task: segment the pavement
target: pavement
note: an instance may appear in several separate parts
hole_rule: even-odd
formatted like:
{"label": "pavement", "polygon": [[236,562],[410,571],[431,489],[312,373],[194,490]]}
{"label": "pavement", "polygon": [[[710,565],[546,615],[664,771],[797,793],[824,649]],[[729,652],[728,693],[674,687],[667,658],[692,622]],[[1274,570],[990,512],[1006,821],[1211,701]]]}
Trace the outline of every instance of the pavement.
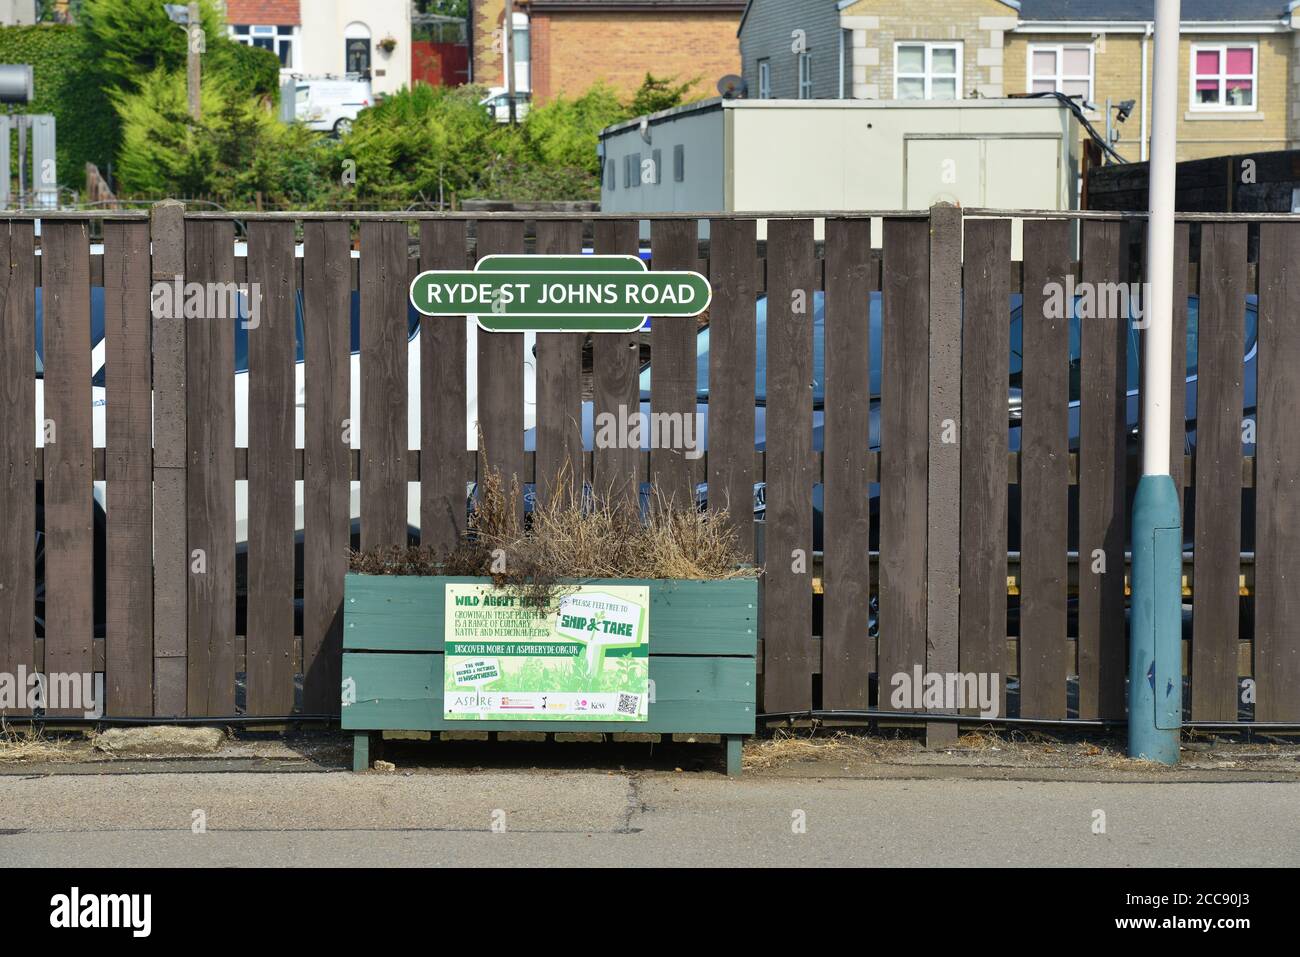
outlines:
{"label": "pavement", "polygon": [[346,748],[267,742],[240,754],[154,761],[91,760],[0,763],[0,866],[393,866],[480,865],[709,866],[1300,866],[1300,767],[1294,747],[1270,745],[1188,752],[1185,766],[1173,772],[1097,756],[1096,766],[1072,767],[1072,755],[1092,755],[1094,744],[1032,744],[1023,748],[978,741],[944,751],[849,741],[848,745],[751,746],[744,776],[728,779],[698,745],[649,746],[473,743],[389,745],[394,771],[353,774],[343,769]]}

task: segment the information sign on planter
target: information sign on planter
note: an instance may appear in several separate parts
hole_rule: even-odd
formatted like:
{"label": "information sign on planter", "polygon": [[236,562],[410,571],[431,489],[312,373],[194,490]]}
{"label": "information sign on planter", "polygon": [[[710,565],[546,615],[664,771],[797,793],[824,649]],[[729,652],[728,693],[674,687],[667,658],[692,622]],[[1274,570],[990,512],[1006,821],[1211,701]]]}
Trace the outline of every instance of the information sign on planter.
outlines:
{"label": "information sign on planter", "polygon": [[489,332],[635,332],[651,317],[695,317],[707,309],[711,300],[711,285],[705,276],[691,271],[648,271],[644,262],[635,255],[489,255],[480,260],[474,270],[431,270],[420,273],[411,283],[410,296],[414,308],[429,316],[469,316]]}
{"label": "information sign on planter", "polygon": [[544,610],[523,591],[505,590],[478,583],[446,583],[445,588],[445,620],[444,717],[451,720],[505,719],[520,720],[635,722],[647,720],[649,697],[649,589],[645,586],[592,585],[570,586]]}

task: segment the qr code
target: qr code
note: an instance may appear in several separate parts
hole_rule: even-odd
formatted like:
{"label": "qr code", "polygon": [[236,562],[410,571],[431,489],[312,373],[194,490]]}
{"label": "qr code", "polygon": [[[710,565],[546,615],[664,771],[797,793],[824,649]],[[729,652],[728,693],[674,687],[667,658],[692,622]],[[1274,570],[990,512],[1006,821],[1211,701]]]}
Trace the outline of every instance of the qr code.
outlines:
{"label": "qr code", "polygon": [[618,697],[617,711],[619,714],[634,715],[638,714],[640,695],[634,694],[628,694],[620,693]]}

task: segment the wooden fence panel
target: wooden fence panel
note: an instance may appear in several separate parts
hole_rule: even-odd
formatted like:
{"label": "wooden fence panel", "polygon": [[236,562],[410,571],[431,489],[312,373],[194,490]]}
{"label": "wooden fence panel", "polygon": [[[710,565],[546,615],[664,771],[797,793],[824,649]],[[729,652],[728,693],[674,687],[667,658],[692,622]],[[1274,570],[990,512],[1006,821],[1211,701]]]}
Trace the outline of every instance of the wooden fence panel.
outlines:
{"label": "wooden fence panel", "polygon": [[406,454],[408,447],[408,242],[405,222],[366,222],[361,223],[360,360],[361,436],[361,543],[363,550],[381,546],[405,546],[407,539],[407,489]]}
{"label": "wooden fence panel", "polygon": [[929,357],[929,221],[919,219],[884,221],[882,292],[882,357],[879,600],[879,706],[892,711],[891,678],[900,673],[911,676],[915,666],[925,667],[927,660],[926,637],[927,611],[926,583]]}
{"label": "wooden fence panel", "polygon": [[[537,417],[536,424],[536,492],[538,504],[548,502],[557,491],[562,497],[581,493],[585,479],[583,463],[582,408],[582,352],[584,335],[577,333],[543,333],[537,335],[536,358]],[[541,221],[537,223],[537,253],[545,255],[580,254],[582,249],[582,221]]]}
{"label": "wooden fence panel", "polygon": [[261,303],[255,318],[251,306],[247,330],[249,375],[248,396],[248,496],[246,680],[247,714],[289,715],[294,709],[295,467],[295,286],[294,224],[290,222],[253,222],[248,225],[247,269],[250,300]]}
{"label": "wooden fence panel", "polygon": [[716,423],[727,423],[726,427],[716,427],[708,437],[707,473],[709,506],[715,509],[726,509],[744,555],[750,560],[754,558],[755,412],[756,344],[756,224],[753,220],[712,220],[710,226],[710,279],[714,294],[711,302],[708,381],[710,418]]}
{"label": "wooden fence panel", "polygon": [[959,659],[961,672],[999,676],[994,692],[998,716],[1006,716],[1006,683],[1008,496],[1007,468],[1008,434],[1007,396],[1010,346],[1009,331],[1011,221],[1007,220],[968,220],[965,225],[964,312],[962,347],[961,498],[959,621]]}
{"label": "wooden fence panel", "polygon": [[[186,716],[188,708],[188,602],[190,566],[187,544],[187,430],[186,321],[182,314],[159,309],[151,321],[153,400],[153,592],[154,714],[161,716]],[[155,204],[150,216],[151,273],[154,283],[173,283],[183,280],[186,258],[184,206],[174,200]]]}
{"label": "wooden fence panel", "polygon": [[1195,476],[1194,587],[1192,658],[1192,720],[1236,720],[1237,712],[1241,487],[1244,328],[1247,225],[1207,222],[1202,228],[1198,342],[1197,449]]}
{"label": "wooden fence panel", "polygon": [[[0,233],[0,514],[5,517],[4,533],[0,535],[0,671],[15,675],[20,668],[35,671],[35,524],[35,369],[36,347],[34,316],[35,272],[34,234],[32,222],[9,222]],[[1,709],[5,715],[16,716],[30,714],[27,708]]]}
{"label": "wooden fence panel", "polygon": [[339,713],[343,616],[343,590],[351,528],[350,489],[350,367],[351,243],[347,221],[304,223],[304,266],[303,304],[305,376],[304,460],[303,711],[309,714],[335,714]]}
{"label": "wooden fence panel", "polygon": [[[694,501],[694,459],[688,457],[684,446],[688,425],[696,413],[697,371],[695,344],[697,322],[695,318],[655,316],[652,322],[652,355],[654,359],[651,386],[651,407],[654,413],[681,414],[683,448],[659,448],[650,450],[651,476],[659,494],[681,506]],[[695,269],[698,249],[698,228],[696,220],[654,220],[650,226],[654,269],[662,271]],[[702,454],[701,436],[691,429],[696,451],[690,454]],[[672,429],[666,429],[661,436],[675,442]]]}
{"label": "wooden fence panel", "polygon": [[153,715],[154,621],[151,589],[147,587],[153,562],[152,448],[149,225],[145,223],[108,222],[104,224],[104,288],[106,420],[106,620],[105,671],[106,713],[112,716],[147,717]]}
{"label": "wooden fence panel", "polygon": [[[522,333],[489,333],[480,328],[477,334],[478,380],[478,404],[480,435],[480,481],[482,465],[499,470],[506,490],[510,489],[512,480],[517,477],[521,487],[531,476],[525,476],[523,450],[524,395],[523,386],[524,338]],[[478,256],[524,252],[524,223],[520,220],[482,220],[477,223]],[[516,504],[521,518],[523,505],[521,500]]]}
{"label": "wooden fence panel", "polygon": [[1125,493],[1126,445],[1127,301],[1105,295],[1102,284],[1123,282],[1126,278],[1120,275],[1122,224],[1116,221],[1088,221],[1081,224],[1082,280],[1093,291],[1092,304],[1104,314],[1091,313],[1080,320],[1081,370],[1079,469],[1078,660],[1079,664],[1079,718],[1122,718],[1125,713],[1125,677],[1127,669],[1124,580],[1127,517]]}
{"label": "wooden fence panel", "polygon": [[1050,283],[1061,288],[1071,267],[1069,256],[1070,223],[1061,219],[1024,222],[1023,379],[1023,415],[1021,464],[1021,575],[1019,663],[1021,717],[1064,719],[1066,715],[1067,641],[1067,553],[1069,309],[1063,295],[1052,297],[1044,290]]}
{"label": "wooden fence panel", "polygon": [[[826,223],[824,448],[822,702],[826,709],[865,710],[869,707],[869,678],[873,663],[870,654],[870,484],[869,472],[871,399],[870,390],[871,220],[831,220]],[[725,382],[726,370],[719,370],[719,375]]]}
{"label": "wooden fence panel", "polygon": [[[465,530],[467,515],[466,427],[467,393],[466,354],[467,347],[466,318],[458,316],[436,317],[420,316],[421,413],[421,544],[447,552],[456,546]],[[468,251],[465,221],[423,221],[420,226],[420,269],[466,269]]]}
{"label": "wooden fence panel", "polygon": [[1256,719],[1267,721],[1300,721],[1300,541],[1300,442],[1296,441],[1296,424],[1300,419],[1300,223],[1266,223],[1261,225],[1258,336],[1258,390],[1256,448],[1255,673],[1257,677]]}
{"label": "wooden fence panel", "polygon": [[219,285],[234,283],[233,223],[229,221],[193,221],[186,223],[186,281],[205,284],[206,300],[202,317],[187,318],[186,343],[187,372],[186,391],[188,461],[187,481],[188,535],[188,710],[190,715],[234,715],[237,664],[235,636],[235,437],[234,368],[236,318],[229,316],[227,297],[215,295]]}
{"label": "wooden fence panel", "polygon": [[[88,223],[79,221],[57,221],[44,223],[42,233],[44,337],[44,415],[46,435],[44,469],[46,616],[44,667],[47,673],[80,674],[93,670],[93,504],[91,396],[89,257]],[[68,709],[49,709],[54,714],[73,714]]]}
{"label": "wooden fence panel", "polygon": [[[961,407],[962,271],[962,210],[947,204],[931,208],[929,254],[929,357],[926,586],[927,671],[942,674],[956,673],[959,662],[959,635]],[[931,747],[957,743],[958,727],[955,723],[933,722],[926,725],[926,744]],[[928,710],[953,712],[951,708],[932,708]]]}
{"label": "wooden fence panel", "polygon": [[[624,417],[638,414],[640,410],[639,371],[639,334],[593,333],[593,381],[595,434],[599,434],[599,425],[607,415],[620,423]],[[640,449],[598,447],[594,449],[593,488],[595,494],[612,502],[624,502],[639,508],[640,485],[644,478]],[[595,223],[594,247],[597,254],[637,254],[639,247],[639,226],[637,220],[600,220]]]}
{"label": "wooden fence panel", "polygon": [[[234,328],[223,289],[192,319],[149,318],[151,279],[225,284],[243,276],[233,255],[234,224],[160,208],[151,223],[106,220],[103,257],[91,257],[86,221],[49,221],[38,260],[31,225],[14,221],[0,243],[0,432],[0,629],[0,670],[94,671],[103,660],[110,716],[232,715],[237,709]],[[1010,278],[1008,220],[967,222],[961,310],[954,310],[953,251],[933,218],[886,220],[881,418],[880,707],[890,708],[891,675],[913,669],[1006,671],[1006,398]],[[826,293],[824,621],[821,645],[811,636],[812,487],[812,311],[818,273],[810,221],[773,221],[769,229],[766,579],[762,606],[767,712],[812,708],[818,670],[824,708],[867,708],[870,508],[870,290],[876,279],[865,220],[827,221]],[[371,221],[362,228],[363,263],[351,262],[348,221],[306,223],[303,268],[307,409],[304,459],[304,711],[337,714],[342,588],[350,531],[348,443],[352,269],[359,269],[362,304],[362,397],[364,548],[407,539],[407,287],[411,266],[406,223]],[[1184,411],[1189,227],[1176,228],[1172,473],[1181,486],[1186,412],[1197,427],[1195,632],[1191,656],[1193,720],[1235,720],[1237,687],[1246,224],[1204,223],[1200,269],[1199,408]],[[1054,313],[1046,286],[1069,274],[1069,221],[1025,222],[1021,476],[1020,716],[1064,718],[1068,677],[1066,519],[1070,467],[1068,317]],[[249,483],[246,662],[249,714],[273,715],[293,710],[294,273],[292,224],[252,222],[246,279],[260,287],[259,324],[249,331]],[[1267,222],[1261,226],[1254,664],[1259,721],[1300,718],[1300,605],[1287,576],[1300,558],[1300,457],[1285,433],[1300,404],[1299,225]],[[1121,718],[1124,705],[1124,590],[1127,338],[1121,317],[1082,319],[1079,367],[1079,717]],[[753,221],[722,219],[712,223],[710,502],[729,507],[747,552],[753,541],[756,246]],[[477,354],[488,459],[547,497],[561,466],[583,480],[580,335],[539,336],[536,471],[525,474],[522,334],[481,334]],[[421,527],[425,543],[452,545],[464,527],[465,324],[425,317],[421,345]],[[690,490],[698,471],[679,449],[595,449],[595,485],[633,503],[646,470],[667,490]],[[657,319],[655,412],[695,412],[695,323]],[[625,417],[640,412],[638,335],[595,336],[594,410]],[[1084,221],[1079,249],[1085,285],[1127,280],[1125,223]],[[104,285],[107,451],[92,450],[89,343],[90,289]],[[95,646],[93,484],[97,469],[107,485],[106,644]],[[422,268],[466,266],[467,223],[431,219],[420,224]],[[652,226],[657,268],[695,268],[697,221],[668,219]],[[35,505],[39,481],[46,505],[46,639],[33,641]],[[39,282],[44,312],[44,418],[54,427],[42,456],[35,451],[35,293]],[[479,223],[478,254],[523,250],[523,220]],[[580,251],[581,221],[538,223],[538,253]],[[634,253],[639,245],[636,221],[597,221],[598,251]],[[951,419],[962,439],[951,463],[941,427]],[[938,543],[955,507],[960,531]],[[153,565],[153,589],[140,590],[141,569]],[[184,603],[175,602],[176,566],[184,577]]]}
{"label": "wooden fence panel", "polygon": [[812,675],[817,668],[816,651],[811,638],[812,610],[811,562],[813,549],[812,522],[812,433],[813,327],[816,280],[812,220],[772,220],[768,222],[767,256],[769,265],[767,308],[767,404],[765,573],[763,579],[762,619],[764,626],[764,709],[776,713],[809,709],[812,705]]}

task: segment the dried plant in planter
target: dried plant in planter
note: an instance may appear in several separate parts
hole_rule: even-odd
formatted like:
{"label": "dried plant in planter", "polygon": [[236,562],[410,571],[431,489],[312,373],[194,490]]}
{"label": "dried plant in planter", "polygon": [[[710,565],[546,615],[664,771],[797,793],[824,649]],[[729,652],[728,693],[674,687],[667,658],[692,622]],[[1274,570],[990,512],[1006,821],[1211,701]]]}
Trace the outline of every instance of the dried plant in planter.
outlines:
{"label": "dried plant in planter", "polygon": [[760,571],[747,563],[726,510],[698,509],[693,502],[683,505],[652,486],[645,515],[609,496],[577,489],[566,466],[545,487],[554,491],[534,503],[528,529],[520,527],[517,482],[507,495],[501,478],[489,470],[485,475],[479,510],[470,524],[489,549],[502,551],[508,561],[519,561],[527,568],[555,578],[724,579],[756,576]]}
{"label": "dried plant in planter", "polygon": [[540,552],[533,538],[527,531],[523,519],[523,494],[517,476],[512,476],[508,486],[499,469],[489,467],[485,459],[480,455],[480,475],[475,506],[470,515],[466,534],[467,544],[484,557],[485,563],[477,574],[492,578],[495,586],[517,592],[524,603],[547,611],[569,590],[558,580],[569,576],[540,561]]}
{"label": "dried plant in planter", "polygon": [[377,546],[364,552],[349,550],[349,570],[356,573],[374,575],[413,576],[442,574],[442,561],[435,548],[420,546],[392,546]]}
{"label": "dried plant in planter", "polygon": [[727,510],[698,509],[692,500],[684,505],[652,486],[646,513],[577,485],[566,465],[546,487],[551,493],[538,497],[525,522],[521,487],[516,475],[507,483],[500,472],[482,461],[476,499],[463,540],[445,556],[425,548],[376,549],[351,556],[351,570],[365,574],[438,575],[492,578],[496,586],[519,591],[527,602],[546,608],[566,592],[565,580],[602,578],[655,579],[729,579],[759,576],[761,570],[747,562]]}

